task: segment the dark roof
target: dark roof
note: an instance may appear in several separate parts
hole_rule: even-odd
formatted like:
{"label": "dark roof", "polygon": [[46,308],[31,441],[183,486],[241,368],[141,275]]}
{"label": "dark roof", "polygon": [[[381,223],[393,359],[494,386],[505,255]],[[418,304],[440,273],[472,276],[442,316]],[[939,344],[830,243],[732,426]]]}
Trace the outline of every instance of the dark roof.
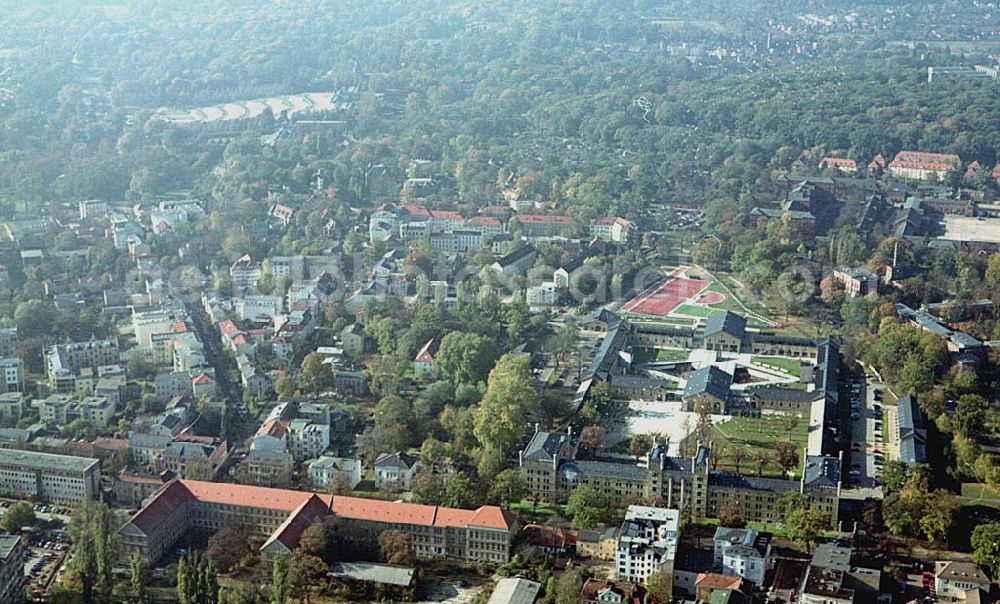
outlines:
{"label": "dark roof", "polygon": [[687,382],[682,398],[686,398],[703,393],[707,393],[721,400],[728,400],[729,392],[733,379],[732,375],[715,366],[708,366],[689,374]]}
{"label": "dark roof", "polygon": [[926,459],[926,431],[924,417],[922,412],[918,405],[915,397],[908,395],[899,399],[897,415],[899,432],[899,460],[909,464],[925,463]]}
{"label": "dark roof", "polygon": [[768,401],[810,402],[817,397],[817,393],[798,389],[775,387],[761,387],[752,389],[749,393],[751,397],[755,397],[761,400]]}
{"label": "dark roof", "polygon": [[784,480],[780,479],[740,476],[724,472],[713,471],[709,473],[709,483],[714,486],[752,490],[780,492],[798,491],[800,487],[799,481]]}
{"label": "dark roof", "polygon": [[403,452],[397,452],[392,454],[383,454],[374,463],[375,466],[384,468],[391,467],[408,470],[413,467],[417,460],[415,457]]}
{"label": "dark roof", "polygon": [[579,470],[581,474],[588,476],[598,476],[608,478],[618,478],[638,480],[645,480],[647,476],[647,469],[633,464],[601,461],[578,460],[573,462]]}
{"label": "dark roof", "polygon": [[827,456],[807,456],[804,472],[804,481],[806,485],[817,487],[823,487],[836,488],[840,480],[840,462],[838,458]]}
{"label": "dark roof", "polygon": [[526,245],[504,256],[497,261],[501,267],[505,267],[511,265],[528,256],[535,253],[534,248],[529,245]]}
{"label": "dark roof", "polygon": [[602,380],[606,380],[617,357],[628,341],[632,326],[629,321],[621,320],[612,328],[608,332],[601,344],[595,356],[583,377],[583,381],[596,377]]}
{"label": "dark roof", "polygon": [[729,311],[724,311],[711,314],[708,318],[704,334],[706,338],[720,332],[724,332],[734,337],[742,339],[744,337],[746,328],[746,319],[740,315]]}
{"label": "dark roof", "polygon": [[567,435],[563,433],[539,431],[535,433],[523,452],[523,460],[528,461],[538,461],[549,462],[558,457],[562,449],[567,443]]}

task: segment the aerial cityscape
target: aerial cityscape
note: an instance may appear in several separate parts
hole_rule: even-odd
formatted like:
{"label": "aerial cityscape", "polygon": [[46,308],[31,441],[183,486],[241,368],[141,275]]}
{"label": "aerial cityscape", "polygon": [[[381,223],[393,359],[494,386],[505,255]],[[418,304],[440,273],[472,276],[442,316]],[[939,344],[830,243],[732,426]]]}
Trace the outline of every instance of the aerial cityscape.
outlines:
{"label": "aerial cityscape", "polygon": [[466,604],[993,604],[1000,599],[1000,458],[1000,3],[975,0],[819,0],[706,4],[689,0],[408,0],[24,0],[2,3],[0,26],[0,604],[312,604],[395,602]]}

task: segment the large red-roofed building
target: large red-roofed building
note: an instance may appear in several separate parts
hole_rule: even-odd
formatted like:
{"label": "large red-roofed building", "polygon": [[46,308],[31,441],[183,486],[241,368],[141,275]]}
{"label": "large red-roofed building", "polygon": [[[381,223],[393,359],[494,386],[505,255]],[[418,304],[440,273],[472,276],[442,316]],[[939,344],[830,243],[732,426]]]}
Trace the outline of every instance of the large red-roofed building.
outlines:
{"label": "large red-roofed building", "polygon": [[957,170],[961,164],[959,156],[952,154],[929,153],[913,151],[901,151],[896,155],[894,160],[888,166],[890,175],[897,178],[930,181],[942,181],[950,170]]}
{"label": "large red-roofed building", "polygon": [[511,538],[515,528],[515,518],[511,513],[496,506],[483,506],[475,510],[466,510],[244,485],[185,480],[175,480],[163,486],[119,531],[120,544],[127,556],[138,553],[149,563],[156,562],[188,532],[194,530],[214,532],[226,526],[239,525],[246,527],[265,540],[260,553],[266,558],[295,549],[302,532],[309,524],[332,516],[337,522],[345,546],[365,550],[376,550],[378,534],[387,529],[403,531],[410,535],[413,552],[421,558],[456,558],[468,561],[501,564],[508,560]]}

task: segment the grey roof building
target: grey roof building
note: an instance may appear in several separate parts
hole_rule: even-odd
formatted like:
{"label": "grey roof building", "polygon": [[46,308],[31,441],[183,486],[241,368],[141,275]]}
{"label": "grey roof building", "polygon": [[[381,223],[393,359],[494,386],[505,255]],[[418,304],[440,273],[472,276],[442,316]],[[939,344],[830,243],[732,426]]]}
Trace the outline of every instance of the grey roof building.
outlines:
{"label": "grey roof building", "polygon": [[721,332],[732,336],[741,339],[745,336],[746,330],[746,319],[740,315],[729,311],[723,311],[711,314],[707,320],[705,330],[705,336],[706,338]]}
{"label": "grey roof building", "polygon": [[487,604],[533,604],[536,600],[541,589],[541,584],[536,582],[520,578],[502,578],[498,582]]}
{"label": "grey roof building", "polygon": [[[723,406],[729,399],[730,389],[733,382],[733,376],[718,367],[711,365],[695,371],[689,374],[682,398],[685,402],[694,404],[707,395]],[[717,411],[722,412],[722,406]]]}
{"label": "grey roof building", "polygon": [[899,399],[898,404],[897,416],[899,436],[899,460],[911,465],[926,462],[926,446],[927,432],[923,414],[914,396],[907,395]]}

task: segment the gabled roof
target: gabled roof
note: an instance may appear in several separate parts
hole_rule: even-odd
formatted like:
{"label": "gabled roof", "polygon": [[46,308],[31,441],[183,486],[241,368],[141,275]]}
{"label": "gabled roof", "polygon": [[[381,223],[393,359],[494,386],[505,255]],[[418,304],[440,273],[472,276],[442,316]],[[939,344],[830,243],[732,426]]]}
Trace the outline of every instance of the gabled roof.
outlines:
{"label": "gabled roof", "polygon": [[283,438],[285,436],[287,429],[287,424],[276,419],[272,419],[264,422],[255,434],[255,436],[262,436],[267,435],[279,439]]}
{"label": "gabled roof", "polygon": [[741,576],[727,575],[719,573],[699,573],[695,582],[695,588],[720,589],[739,590],[743,580]]}
{"label": "gabled roof", "polygon": [[968,582],[988,585],[991,582],[989,578],[980,566],[972,562],[952,561],[937,561],[935,564],[935,576],[941,580]]}
{"label": "gabled roof", "polygon": [[732,375],[713,365],[702,368],[689,374],[686,386],[682,398],[686,398],[703,393],[709,394],[721,400],[728,400],[733,379]]}
{"label": "gabled roof", "polygon": [[565,446],[567,446],[567,435],[560,432],[550,432],[540,431],[535,433],[524,450],[522,455],[523,461],[536,461],[549,462],[558,457]]}
{"label": "gabled roof", "polygon": [[328,506],[316,494],[312,494],[301,503],[271,535],[262,547],[263,550],[276,541],[281,543],[289,552],[296,548],[305,529],[315,522],[321,520],[330,513]]}
{"label": "gabled roof", "polygon": [[375,468],[394,468],[408,470],[412,469],[417,462],[417,458],[403,452],[397,452],[390,454],[383,454],[378,457],[374,463]]}
{"label": "gabled roof", "polygon": [[151,530],[155,530],[165,516],[169,515],[173,510],[187,503],[195,501],[196,497],[185,485],[182,481],[174,481],[167,484],[156,493],[150,502],[132,516],[130,523],[147,535]]}
{"label": "gabled roof", "polygon": [[723,332],[740,339],[744,338],[746,327],[746,319],[740,315],[727,310],[721,312],[717,312],[710,315],[707,320],[704,334],[706,338],[718,333]]}
{"label": "gabled roof", "polygon": [[432,363],[437,353],[440,346],[440,338],[434,337],[429,340],[419,351],[415,358],[415,362]]}

